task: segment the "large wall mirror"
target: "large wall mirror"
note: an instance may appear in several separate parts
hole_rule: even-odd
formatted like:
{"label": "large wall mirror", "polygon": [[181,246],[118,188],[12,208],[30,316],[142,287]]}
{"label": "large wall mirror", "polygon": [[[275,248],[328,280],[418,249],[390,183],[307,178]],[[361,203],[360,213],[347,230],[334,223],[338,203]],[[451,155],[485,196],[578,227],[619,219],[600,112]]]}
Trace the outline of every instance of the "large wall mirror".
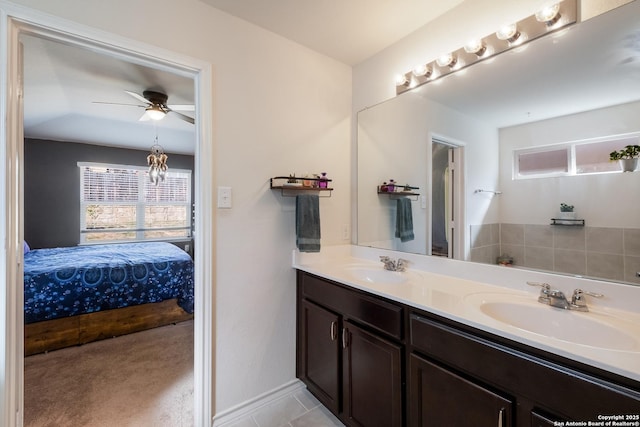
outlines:
{"label": "large wall mirror", "polygon": [[[593,150],[640,143],[640,1],[633,1],[614,10],[539,39],[358,112],[358,188],[357,245],[487,263],[591,277],[631,284],[640,284],[640,167],[636,172],[606,171],[591,174],[590,163],[609,163],[608,153],[590,154]],[[400,186],[418,187],[406,193],[379,192],[381,184],[392,179]],[[398,229],[404,227],[407,204],[411,214],[413,239],[400,239]],[[562,203],[575,207],[573,214],[560,213]],[[576,156],[586,165],[576,173]],[[525,162],[529,153],[535,153],[533,165]],[[557,151],[564,153],[560,156],[568,165],[558,164]]]}

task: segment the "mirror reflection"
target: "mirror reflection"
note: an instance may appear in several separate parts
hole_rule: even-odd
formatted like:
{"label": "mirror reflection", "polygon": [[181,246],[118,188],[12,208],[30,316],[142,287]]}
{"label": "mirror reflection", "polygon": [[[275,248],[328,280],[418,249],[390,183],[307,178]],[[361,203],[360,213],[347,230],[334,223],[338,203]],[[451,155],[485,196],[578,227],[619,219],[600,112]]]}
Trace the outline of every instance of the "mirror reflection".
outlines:
{"label": "mirror reflection", "polygon": [[[480,63],[361,111],[358,115],[358,245],[409,252],[605,279],[627,283],[640,283],[640,170],[623,173],[617,163],[609,161],[609,153],[640,142],[640,2],[634,1],[619,8]],[[410,210],[414,238],[406,241],[398,237],[407,204]],[[380,191],[380,186],[394,179],[397,191]],[[418,187],[409,194],[401,191],[405,186]],[[570,205],[573,212],[563,212]]]}

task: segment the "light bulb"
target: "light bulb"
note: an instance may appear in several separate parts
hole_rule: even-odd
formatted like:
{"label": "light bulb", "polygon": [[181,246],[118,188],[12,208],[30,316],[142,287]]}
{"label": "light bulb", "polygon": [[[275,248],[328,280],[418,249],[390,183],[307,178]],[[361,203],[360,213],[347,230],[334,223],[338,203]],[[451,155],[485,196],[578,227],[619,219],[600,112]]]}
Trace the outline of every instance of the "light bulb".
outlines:
{"label": "light bulb", "polygon": [[487,49],[482,40],[480,39],[475,39],[470,41],[464,46],[464,50],[468,53],[476,54],[479,57],[483,55],[486,51]]}
{"label": "light bulb", "polygon": [[545,23],[547,26],[551,26],[555,24],[561,17],[559,13],[560,7],[560,3],[556,3],[551,5],[544,7],[538,11],[535,15],[537,21]]}
{"label": "light bulb", "polygon": [[151,106],[145,109],[148,117],[153,120],[160,120],[164,118],[165,114],[165,113],[160,107],[156,106]]}
{"label": "light bulb", "polygon": [[410,83],[409,82],[404,74],[398,74],[395,79],[396,83],[396,86],[406,86]]}
{"label": "light bulb", "polygon": [[455,57],[450,53],[448,53],[442,55],[438,57],[436,61],[439,66],[443,67],[447,66],[451,68],[455,65],[457,61]]}
{"label": "light bulb", "polygon": [[520,34],[517,29],[517,24],[510,24],[502,27],[496,33],[497,38],[501,40],[505,40],[511,43],[515,42],[520,36]]}
{"label": "light bulb", "polygon": [[431,73],[431,69],[425,64],[420,64],[415,67],[412,71],[413,75],[417,77],[426,76],[428,77]]}

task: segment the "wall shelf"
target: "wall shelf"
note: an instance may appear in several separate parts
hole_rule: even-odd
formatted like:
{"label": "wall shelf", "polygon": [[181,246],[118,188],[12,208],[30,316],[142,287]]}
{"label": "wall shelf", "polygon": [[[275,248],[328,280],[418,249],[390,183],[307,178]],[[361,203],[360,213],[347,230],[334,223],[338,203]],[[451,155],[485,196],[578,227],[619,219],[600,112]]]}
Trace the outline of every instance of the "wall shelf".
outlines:
{"label": "wall shelf", "polygon": [[383,191],[382,188],[384,186],[377,186],[377,193],[380,195],[388,195],[391,199],[405,197],[416,197],[413,200],[417,201],[419,199],[420,193],[411,190],[418,190],[420,187],[414,187],[406,185],[395,185],[394,191]]}
{"label": "wall shelf", "polygon": [[555,218],[551,218],[551,225],[566,226],[578,226],[580,227],[585,226],[585,220],[583,219],[571,219]]}
{"label": "wall shelf", "polygon": [[[332,180],[327,178],[313,178],[289,176],[278,176],[270,178],[270,189],[281,191],[281,195],[285,197],[293,197],[302,192],[327,192],[329,196],[320,196],[323,197],[331,197],[331,194],[334,189],[328,186]],[[304,186],[302,181],[311,181],[313,185],[311,186]],[[319,187],[319,182],[326,182],[328,187]],[[286,182],[294,178],[298,182],[294,184]]]}

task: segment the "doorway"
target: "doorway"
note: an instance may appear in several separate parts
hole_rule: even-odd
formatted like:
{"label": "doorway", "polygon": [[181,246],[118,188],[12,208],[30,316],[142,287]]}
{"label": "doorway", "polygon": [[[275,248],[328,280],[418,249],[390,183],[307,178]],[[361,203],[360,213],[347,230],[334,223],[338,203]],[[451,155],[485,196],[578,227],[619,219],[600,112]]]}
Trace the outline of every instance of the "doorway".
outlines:
{"label": "doorway", "polygon": [[3,198],[0,202],[7,218],[0,226],[0,233],[7,243],[0,251],[6,274],[0,280],[0,293],[5,306],[1,309],[6,325],[6,333],[0,339],[3,362],[0,368],[2,418],[0,424],[9,426],[22,424],[24,406],[23,397],[23,335],[24,331],[22,290],[12,284],[21,283],[22,269],[22,251],[24,206],[22,201],[24,156],[22,140],[22,59],[19,39],[24,35],[51,39],[150,67],[175,72],[192,78],[195,86],[196,124],[195,173],[195,201],[194,206],[196,238],[193,243],[196,255],[194,262],[195,311],[194,322],[194,425],[209,425],[212,418],[213,386],[212,377],[213,355],[213,334],[212,317],[214,253],[213,234],[215,219],[211,194],[207,189],[214,188],[215,183],[210,165],[214,163],[212,134],[211,65],[203,62],[132,41],[128,41],[83,27],[40,16],[32,16],[23,9],[12,11],[10,5],[0,4],[4,13],[0,16],[4,42],[0,47],[0,62],[7,72],[1,74],[0,86],[7,95],[7,103],[0,102],[0,113],[7,125],[0,136],[0,159],[7,172],[0,177]]}
{"label": "doorway", "polygon": [[463,182],[462,165],[462,146],[439,138],[432,138],[431,163],[431,242],[429,250],[431,255],[440,257],[455,258],[460,252],[458,246],[461,238],[462,230],[457,229],[457,224],[463,224],[461,219],[462,207],[460,202]]}

